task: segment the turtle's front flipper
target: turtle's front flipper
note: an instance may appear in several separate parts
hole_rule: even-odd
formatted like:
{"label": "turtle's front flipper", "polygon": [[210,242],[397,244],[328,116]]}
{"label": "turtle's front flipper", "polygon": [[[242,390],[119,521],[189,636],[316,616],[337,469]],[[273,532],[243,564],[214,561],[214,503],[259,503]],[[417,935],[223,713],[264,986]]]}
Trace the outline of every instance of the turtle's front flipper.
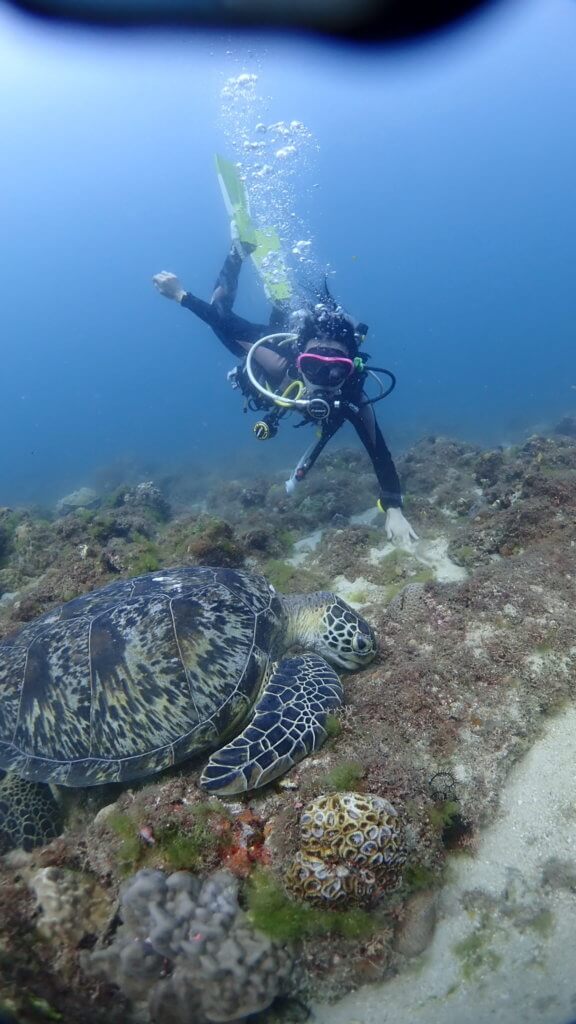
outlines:
{"label": "turtle's front flipper", "polygon": [[0,853],[18,846],[29,850],[50,840],[59,835],[62,830],[62,818],[60,809],[47,784],[32,782],[20,778],[13,772],[3,773],[0,769]]}
{"label": "turtle's front flipper", "polygon": [[241,734],[211,757],[200,779],[203,788],[223,794],[241,792],[259,787],[277,778],[299,761],[320,747],[326,737],[325,724],[328,712],[341,704],[343,693],[339,677],[323,659],[312,653],[283,660],[274,668],[255,707],[254,717]]}

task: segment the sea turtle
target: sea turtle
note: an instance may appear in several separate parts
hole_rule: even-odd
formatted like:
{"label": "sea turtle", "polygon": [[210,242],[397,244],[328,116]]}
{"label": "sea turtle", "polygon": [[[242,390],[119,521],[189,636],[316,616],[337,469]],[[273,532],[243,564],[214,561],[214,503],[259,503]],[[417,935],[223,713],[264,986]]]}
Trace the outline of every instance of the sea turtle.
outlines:
{"label": "sea turtle", "polygon": [[[375,653],[375,639],[369,624],[335,594],[322,592],[305,595],[280,596],[262,576],[225,568],[187,567],[166,570],[111,584],[62,605],[0,642],[0,769],[8,770],[0,797],[0,827],[16,838],[17,813],[10,806],[10,779],[82,787],[143,778],[205,751],[214,750],[202,774],[201,786],[220,795],[251,790],[272,781],[323,743],[327,713],[342,703],[341,680],[328,662],[349,671],[370,663]],[[46,786],[42,786],[42,806],[34,820],[45,821]],[[283,657],[292,648],[305,648],[312,652]],[[22,803],[23,787],[17,784],[18,800]],[[34,790],[26,789],[29,806]]]}

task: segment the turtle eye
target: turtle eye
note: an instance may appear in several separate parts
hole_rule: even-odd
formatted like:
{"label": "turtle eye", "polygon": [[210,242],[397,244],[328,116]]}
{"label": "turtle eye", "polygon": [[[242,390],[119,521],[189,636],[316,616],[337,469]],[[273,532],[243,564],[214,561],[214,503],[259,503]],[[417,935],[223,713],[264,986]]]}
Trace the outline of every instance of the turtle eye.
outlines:
{"label": "turtle eye", "polygon": [[359,633],[352,638],[352,648],[355,653],[360,654],[367,654],[373,650],[373,643],[371,638],[363,634]]}

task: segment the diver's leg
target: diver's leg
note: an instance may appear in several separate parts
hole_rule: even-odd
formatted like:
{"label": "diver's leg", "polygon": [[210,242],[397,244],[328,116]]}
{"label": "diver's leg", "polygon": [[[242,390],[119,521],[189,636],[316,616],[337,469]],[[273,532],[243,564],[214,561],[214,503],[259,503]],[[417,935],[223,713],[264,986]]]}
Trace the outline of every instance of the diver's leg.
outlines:
{"label": "diver's leg", "polygon": [[[245,355],[255,341],[270,333],[269,326],[250,322],[234,313],[232,309],[236,297],[239,277],[243,259],[234,245],[226,258],[217,278],[213,295],[210,304],[186,291],[180,304],[189,309],[210,326],[221,342],[237,357]],[[287,359],[271,347],[261,347],[255,354],[255,361],[275,386],[283,381],[288,363]]]}
{"label": "diver's leg", "polygon": [[187,291],[181,300],[181,306],[189,309],[203,321],[210,326],[218,338],[236,358],[242,358],[253,342],[264,335],[267,329],[264,325],[255,324],[246,320],[230,311],[223,311],[219,304],[208,303]]}
{"label": "diver's leg", "polygon": [[271,333],[288,331],[290,309],[287,303],[275,302],[272,307],[269,323],[269,329]]}
{"label": "diver's leg", "polygon": [[216,280],[211,300],[212,304],[218,308],[224,316],[231,311],[236,298],[240,272],[243,261],[243,257],[234,244],[225,260]]}

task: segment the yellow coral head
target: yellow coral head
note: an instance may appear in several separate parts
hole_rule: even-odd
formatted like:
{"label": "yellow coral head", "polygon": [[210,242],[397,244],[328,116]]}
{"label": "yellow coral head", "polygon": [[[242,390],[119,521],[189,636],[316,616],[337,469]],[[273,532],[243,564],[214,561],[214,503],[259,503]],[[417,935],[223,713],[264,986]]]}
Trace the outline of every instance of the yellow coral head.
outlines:
{"label": "yellow coral head", "polygon": [[332,664],[347,671],[355,671],[371,662],[377,651],[375,636],[371,627],[358,613],[335,594],[328,592],[318,592],[306,595],[283,596],[283,602],[288,613],[290,624],[289,634],[292,641],[316,652]]}
{"label": "yellow coral head", "polygon": [[286,873],[286,883],[291,892],[299,898],[326,907],[350,903],[366,903],[385,890],[395,888],[400,879],[402,865],[406,859],[404,825],[393,806],[385,799],[377,795],[347,792],[321,795],[305,806],[300,819],[301,845]]}

